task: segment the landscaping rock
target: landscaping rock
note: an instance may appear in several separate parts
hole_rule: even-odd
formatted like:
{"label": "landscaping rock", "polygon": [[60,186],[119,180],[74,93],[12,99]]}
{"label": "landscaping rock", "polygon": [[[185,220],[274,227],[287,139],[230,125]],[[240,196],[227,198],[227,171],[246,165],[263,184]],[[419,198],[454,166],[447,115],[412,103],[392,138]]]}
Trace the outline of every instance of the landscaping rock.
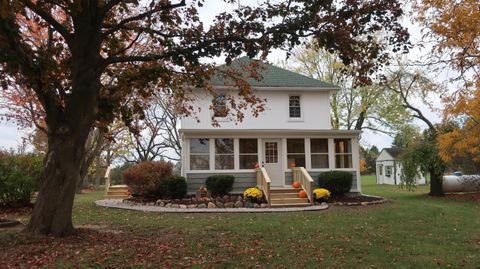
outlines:
{"label": "landscaping rock", "polygon": [[326,202],[322,202],[321,204],[322,206],[326,206],[328,204]]}
{"label": "landscaping rock", "polygon": [[214,203],[210,202],[209,202],[207,206],[209,208],[216,208],[216,205]]}
{"label": "landscaping rock", "polygon": [[164,206],[167,208],[171,208],[172,207],[172,203],[168,203]]}
{"label": "landscaping rock", "polygon": [[198,204],[197,208],[206,208],[207,207],[206,204],[202,203],[203,204]]}
{"label": "landscaping rock", "polygon": [[154,206],[155,204],[155,202],[150,202],[145,205],[149,206]]}
{"label": "landscaping rock", "polygon": [[253,206],[253,208],[260,208],[260,205],[256,203],[254,203]]}
{"label": "landscaping rock", "polygon": [[243,198],[240,196],[238,196],[237,199],[237,201],[243,202]]}
{"label": "landscaping rock", "polygon": [[165,205],[165,203],[163,201],[157,204],[159,207],[164,207]]}
{"label": "landscaping rock", "polygon": [[229,195],[225,195],[224,194],[223,199],[226,203],[227,200],[228,202],[230,198]]}
{"label": "landscaping rock", "polygon": [[259,205],[261,206],[259,207],[264,208],[268,208],[268,204],[264,203],[263,203]]}
{"label": "landscaping rock", "polygon": [[245,202],[244,206],[247,208],[253,208],[253,203],[250,202],[250,201],[246,201],[248,202]]}
{"label": "landscaping rock", "polygon": [[235,202],[234,206],[236,207],[234,208],[243,208],[243,202],[242,201],[239,201]]}
{"label": "landscaping rock", "polygon": [[238,198],[235,196],[231,196],[229,200],[229,201],[234,202],[236,202]]}
{"label": "landscaping rock", "polygon": [[188,206],[184,204],[180,204],[179,207],[179,208],[184,209],[188,208],[186,207]]}
{"label": "landscaping rock", "polygon": [[174,204],[173,203],[172,208],[180,208],[180,205],[178,204]]}
{"label": "landscaping rock", "polygon": [[234,202],[226,202],[224,205],[225,208],[234,208]]}
{"label": "landscaping rock", "polygon": [[162,199],[158,199],[156,202],[157,205],[161,203],[162,202],[164,201]]}
{"label": "landscaping rock", "polygon": [[215,204],[217,208],[224,208],[224,204],[222,202],[218,202],[218,200]]}
{"label": "landscaping rock", "polygon": [[[197,206],[197,204],[191,204],[186,206],[188,207],[186,208],[196,208]],[[204,205],[203,203],[202,205]]]}

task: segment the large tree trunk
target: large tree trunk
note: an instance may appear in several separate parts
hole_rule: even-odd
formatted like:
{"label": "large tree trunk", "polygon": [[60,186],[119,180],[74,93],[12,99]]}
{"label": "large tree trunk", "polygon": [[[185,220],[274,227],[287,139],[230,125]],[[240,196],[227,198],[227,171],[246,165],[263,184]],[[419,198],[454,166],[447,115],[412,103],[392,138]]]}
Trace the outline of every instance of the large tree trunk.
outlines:
{"label": "large tree trunk", "polygon": [[431,167],[429,170],[430,176],[430,190],[429,195],[434,196],[442,196],[444,195],[443,188],[443,174],[439,169],[435,167]]}
{"label": "large tree trunk", "polygon": [[45,168],[40,183],[39,195],[38,195],[27,230],[30,234],[51,234],[55,236],[65,236],[73,232],[72,217],[72,210],[76,186],[77,181],[84,155],[84,143],[66,136],[61,137],[57,137],[50,139],[48,155],[46,157]]}

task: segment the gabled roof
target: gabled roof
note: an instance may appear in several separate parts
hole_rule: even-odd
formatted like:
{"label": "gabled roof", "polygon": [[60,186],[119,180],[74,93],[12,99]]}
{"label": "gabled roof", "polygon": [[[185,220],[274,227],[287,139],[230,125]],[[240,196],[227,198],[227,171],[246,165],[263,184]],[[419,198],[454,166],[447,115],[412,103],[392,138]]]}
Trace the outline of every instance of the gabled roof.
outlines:
{"label": "gabled roof", "polygon": [[398,148],[385,148],[382,150],[385,150],[388,154],[394,158],[395,158],[400,155],[403,151],[402,149]]}
{"label": "gabled roof", "polygon": [[[226,70],[230,68],[237,70],[242,70],[250,65],[253,61],[257,61],[259,64],[258,72],[260,70],[261,80],[259,81],[253,78],[245,77],[249,84],[254,87],[277,87],[300,88],[309,88],[321,90],[338,90],[339,87],[329,83],[325,82],[300,74],[266,63],[246,57],[242,57],[233,61],[229,66],[225,65],[217,67],[220,69]],[[213,86],[219,86],[232,85],[233,81],[226,81],[224,76],[217,74],[212,79],[210,82]]]}

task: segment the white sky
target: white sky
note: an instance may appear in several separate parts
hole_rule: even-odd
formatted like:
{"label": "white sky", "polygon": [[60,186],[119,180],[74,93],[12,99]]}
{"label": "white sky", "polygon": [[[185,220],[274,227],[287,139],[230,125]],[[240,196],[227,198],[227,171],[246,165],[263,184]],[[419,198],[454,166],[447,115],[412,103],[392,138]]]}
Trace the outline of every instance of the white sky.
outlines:
{"label": "white sky", "polygon": [[[21,140],[26,134],[25,130],[19,130],[16,126],[9,123],[0,122],[0,148],[8,149],[11,148],[16,148],[21,142]],[[226,11],[229,7],[227,4],[222,1],[206,1],[205,6],[199,10],[201,19],[205,22],[209,22],[213,20],[214,16],[220,12]],[[391,146],[392,138],[386,135],[379,133],[375,133],[371,131],[365,131],[362,135],[362,144],[370,146],[375,145],[380,149]],[[402,22],[409,30],[411,37],[411,41],[415,44],[421,37],[420,29],[418,26],[414,25],[407,19]],[[426,116],[434,122],[440,122],[441,118],[439,114],[431,111],[425,105],[420,102],[416,102]],[[422,48],[424,49],[415,49],[411,51],[407,57],[412,60],[417,60],[428,53],[428,49]],[[272,51],[268,58],[269,61],[274,63],[285,59],[284,53],[280,51]],[[441,109],[442,105],[438,98],[432,97],[431,101],[434,107]],[[250,4],[254,4],[258,2],[254,0],[241,0],[241,5]],[[424,127],[420,122],[420,126]]]}

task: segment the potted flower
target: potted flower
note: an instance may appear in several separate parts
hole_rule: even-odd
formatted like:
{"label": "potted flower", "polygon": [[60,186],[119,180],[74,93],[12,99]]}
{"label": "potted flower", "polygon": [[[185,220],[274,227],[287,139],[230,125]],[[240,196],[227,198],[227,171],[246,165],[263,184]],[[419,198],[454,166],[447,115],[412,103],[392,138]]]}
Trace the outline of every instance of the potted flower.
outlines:
{"label": "potted flower", "polygon": [[260,201],[263,197],[263,194],[261,190],[255,187],[251,187],[246,189],[243,194],[244,199],[249,201],[252,203],[256,203]]}
{"label": "potted flower", "polygon": [[313,190],[313,198],[318,202],[325,202],[329,199],[331,194],[329,190],[322,188],[317,188]]}

